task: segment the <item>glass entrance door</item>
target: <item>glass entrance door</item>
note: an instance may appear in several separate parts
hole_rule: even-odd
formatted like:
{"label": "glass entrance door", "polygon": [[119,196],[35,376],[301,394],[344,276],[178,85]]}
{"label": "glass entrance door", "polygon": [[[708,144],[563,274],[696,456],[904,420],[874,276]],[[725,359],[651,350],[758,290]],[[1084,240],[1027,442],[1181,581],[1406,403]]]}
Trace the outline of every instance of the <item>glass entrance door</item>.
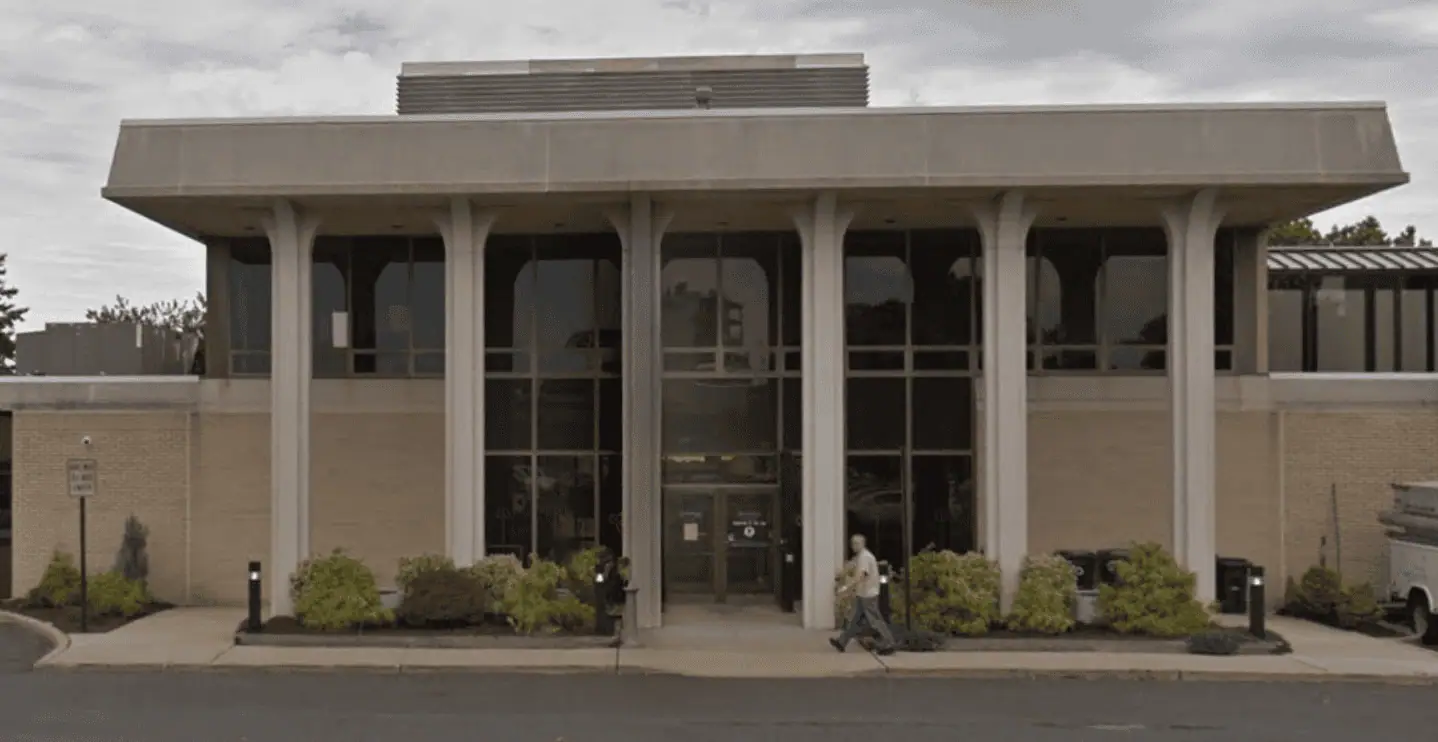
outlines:
{"label": "glass entrance door", "polygon": [[666,489],[664,501],[664,578],[668,599],[696,598],[722,602],[756,597],[773,601],[778,588],[777,491],[771,488],[725,487],[671,487]]}

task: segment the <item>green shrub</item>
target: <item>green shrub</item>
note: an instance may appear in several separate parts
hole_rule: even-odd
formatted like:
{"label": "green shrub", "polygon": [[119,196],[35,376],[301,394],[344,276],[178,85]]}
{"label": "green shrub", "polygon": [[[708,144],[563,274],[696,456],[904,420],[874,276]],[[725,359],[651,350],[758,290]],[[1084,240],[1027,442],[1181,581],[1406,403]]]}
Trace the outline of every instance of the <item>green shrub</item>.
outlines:
{"label": "green shrub", "polygon": [[1211,623],[1210,617],[1201,603],[1195,599],[1195,575],[1179,566],[1173,557],[1156,544],[1137,544],[1131,550],[1129,559],[1117,562],[1115,567],[1120,584],[1100,586],[1098,608],[1105,620],[1119,633],[1177,638],[1207,629]]}
{"label": "green shrub", "polygon": [[503,613],[517,633],[528,635],[551,632],[557,629],[574,630],[594,625],[594,607],[569,592],[560,593],[567,575],[566,570],[556,563],[540,559],[533,559],[529,567],[510,583],[501,604]]}
{"label": "green shrub", "polygon": [[447,556],[435,554],[425,554],[417,557],[404,557],[399,560],[395,582],[396,589],[402,594],[406,593],[409,586],[416,577],[425,573],[442,570],[455,570],[454,561]]}
{"label": "green shrub", "polygon": [[127,618],[134,616],[142,612],[149,601],[144,581],[131,579],[118,571],[109,571],[90,578],[86,587],[87,596],[90,612],[95,616],[121,616]]}
{"label": "green shrub", "polygon": [[843,627],[852,616],[856,599],[853,589],[857,581],[857,575],[851,563],[841,568],[835,576],[835,621],[837,626]]}
{"label": "green shrub", "polygon": [[383,607],[373,573],[361,561],[346,554],[340,549],[335,549],[329,556],[307,560],[292,578],[291,583],[296,589],[293,595],[296,617],[304,627],[324,631],[340,631],[371,625],[390,623],[393,619],[392,613]]}
{"label": "green shrub", "polygon": [[1335,621],[1338,608],[1344,600],[1344,592],[1341,577],[1336,570],[1320,566],[1313,566],[1304,573],[1300,581],[1290,593],[1286,585],[1284,612],[1300,617],[1325,621]]}
{"label": "green shrub", "polygon": [[1075,626],[1074,610],[1077,600],[1076,573],[1072,564],[1058,555],[1027,556],[1021,573],[1018,590],[1007,623],[1009,630],[1047,634],[1062,634]]}
{"label": "green shrub", "polygon": [[577,594],[588,595],[592,592],[592,587],[595,573],[601,558],[607,555],[607,548],[594,546],[573,553],[565,565],[568,587]]}
{"label": "green shrub", "polygon": [[485,612],[485,587],[473,572],[450,566],[431,566],[425,569],[412,572],[406,580],[406,586],[397,614],[398,620],[406,625],[419,628],[446,628],[476,624],[482,622]]}
{"label": "green shrub", "polygon": [[1242,640],[1234,632],[1214,629],[1194,634],[1189,637],[1186,646],[1189,653],[1193,654],[1217,656],[1228,656],[1237,654],[1242,646]]}
{"label": "green shrub", "polygon": [[468,568],[484,587],[486,592],[486,605],[493,611],[504,612],[504,603],[509,590],[525,572],[523,565],[517,557],[507,554],[487,556]]}
{"label": "green shrub", "polygon": [[1354,629],[1365,623],[1382,619],[1383,611],[1377,601],[1372,586],[1366,582],[1342,588],[1339,602],[1335,608],[1335,617],[1339,626],[1346,629]]}
{"label": "green shrub", "polygon": [[27,593],[26,604],[34,608],[58,608],[77,604],[81,580],[81,575],[70,555],[57,550],[53,554],[38,584]]}
{"label": "green shrub", "polygon": [[950,551],[926,551],[915,556],[910,560],[912,612],[912,623],[915,628],[950,635],[983,635],[1000,620],[999,603],[1000,576],[997,564],[976,553],[960,555]]}

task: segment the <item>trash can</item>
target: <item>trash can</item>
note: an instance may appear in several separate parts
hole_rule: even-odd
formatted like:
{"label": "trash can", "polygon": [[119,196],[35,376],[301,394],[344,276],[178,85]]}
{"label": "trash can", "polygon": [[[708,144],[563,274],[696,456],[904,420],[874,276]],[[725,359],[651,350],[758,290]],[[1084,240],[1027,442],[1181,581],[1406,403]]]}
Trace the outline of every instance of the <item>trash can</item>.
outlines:
{"label": "trash can", "polygon": [[1128,561],[1131,552],[1127,549],[1110,549],[1098,551],[1099,569],[1099,583],[1109,585],[1118,585],[1120,581],[1116,568],[1116,564],[1121,561]]}
{"label": "trash can", "polygon": [[1078,550],[1065,550],[1056,552],[1074,567],[1076,574],[1078,590],[1085,591],[1097,589],[1099,573],[1099,560],[1097,552]]}
{"label": "trash can", "polygon": [[1248,574],[1252,564],[1248,559],[1224,557],[1216,558],[1216,597],[1220,604],[1220,612],[1224,614],[1245,614],[1248,609]]}

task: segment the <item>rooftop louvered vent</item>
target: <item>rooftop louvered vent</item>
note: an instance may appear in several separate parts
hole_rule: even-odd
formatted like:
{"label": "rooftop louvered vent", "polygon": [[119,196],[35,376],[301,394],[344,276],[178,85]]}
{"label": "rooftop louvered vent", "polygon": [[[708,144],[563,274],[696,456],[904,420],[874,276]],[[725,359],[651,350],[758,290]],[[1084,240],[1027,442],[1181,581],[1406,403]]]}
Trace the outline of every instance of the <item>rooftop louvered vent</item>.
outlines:
{"label": "rooftop louvered vent", "polygon": [[867,107],[869,87],[868,68],[861,54],[689,57],[636,59],[560,60],[517,62],[405,63],[397,81],[399,115],[437,114],[665,110],[709,108]]}

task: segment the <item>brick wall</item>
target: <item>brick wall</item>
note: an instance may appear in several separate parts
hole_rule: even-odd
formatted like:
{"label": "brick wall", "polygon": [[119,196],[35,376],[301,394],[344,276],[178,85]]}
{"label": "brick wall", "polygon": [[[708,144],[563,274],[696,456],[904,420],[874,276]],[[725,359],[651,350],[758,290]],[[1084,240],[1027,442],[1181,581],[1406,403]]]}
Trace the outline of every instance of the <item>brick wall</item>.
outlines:
{"label": "brick wall", "polygon": [[[1285,549],[1288,575],[1297,576],[1323,558],[1329,566],[1341,566],[1336,557],[1339,540],[1342,551],[1341,568],[1347,580],[1372,582],[1377,588],[1387,584],[1387,549],[1383,526],[1376,521],[1377,514],[1392,505],[1392,482],[1438,479],[1438,409],[1418,407],[1409,410],[1375,409],[1348,412],[1290,411],[1283,413],[1283,454],[1286,528]],[[1331,492],[1337,492],[1336,529]]]}
{"label": "brick wall", "polygon": [[[1171,423],[1168,411],[1043,411],[1030,414],[1030,552],[1041,552],[1067,548],[1092,549],[1120,547],[1134,541],[1154,541],[1171,549],[1173,517]],[[1247,558],[1266,565],[1277,565],[1280,525],[1276,459],[1277,426],[1273,414],[1261,412],[1221,412],[1217,419],[1217,548],[1221,555]]]}
{"label": "brick wall", "polygon": [[[111,569],[122,538],[124,520],[133,513],[148,527],[151,592],[161,599],[180,602],[185,597],[185,518],[190,469],[190,415],[176,412],[97,413],[93,412],[21,412],[14,413],[14,588],[20,595],[37,583],[56,548],[78,557],[78,504],[68,496],[66,462],[70,458],[94,458],[98,464],[97,492],[88,504],[87,560],[91,575]],[[80,440],[88,434],[93,444],[87,449]]]}

